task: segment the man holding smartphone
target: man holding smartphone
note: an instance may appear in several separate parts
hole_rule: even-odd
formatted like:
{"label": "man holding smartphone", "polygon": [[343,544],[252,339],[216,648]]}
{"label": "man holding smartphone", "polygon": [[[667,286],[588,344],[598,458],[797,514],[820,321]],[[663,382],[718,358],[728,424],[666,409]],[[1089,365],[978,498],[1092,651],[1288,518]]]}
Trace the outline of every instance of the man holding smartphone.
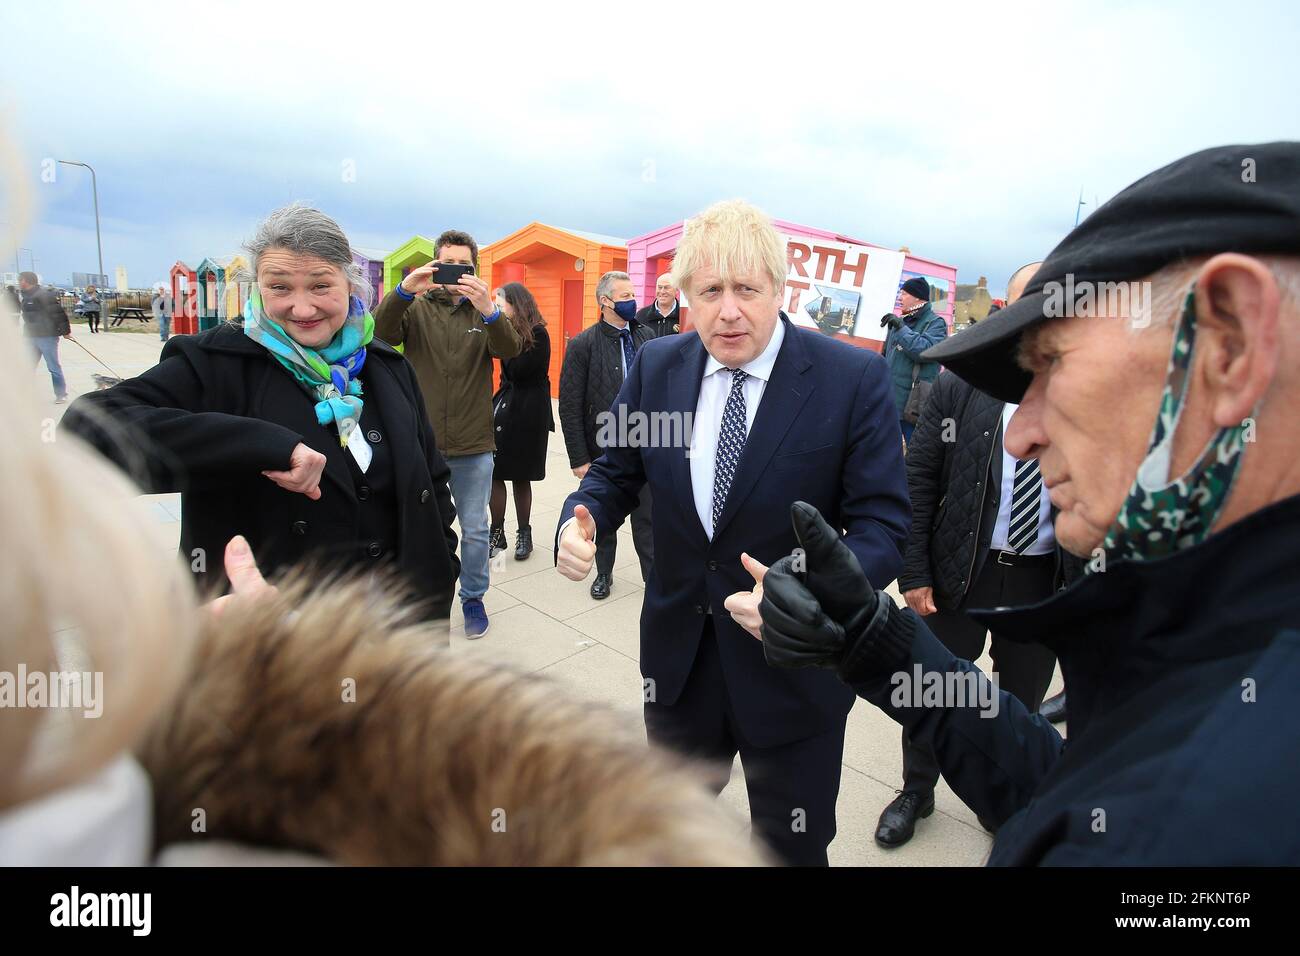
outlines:
{"label": "man holding smartphone", "polygon": [[466,638],[477,639],[487,633],[489,623],[482,600],[489,583],[489,529],[487,513],[493,467],[492,358],[509,359],[520,353],[520,338],[496,307],[489,286],[476,275],[478,245],[468,233],[449,229],[436,240],[434,261],[408,273],[374,311],[375,335],[394,345],[403,345],[405,356],[415,369],[439,450],[451,470],[450,489],[461,527],[460,591]]}

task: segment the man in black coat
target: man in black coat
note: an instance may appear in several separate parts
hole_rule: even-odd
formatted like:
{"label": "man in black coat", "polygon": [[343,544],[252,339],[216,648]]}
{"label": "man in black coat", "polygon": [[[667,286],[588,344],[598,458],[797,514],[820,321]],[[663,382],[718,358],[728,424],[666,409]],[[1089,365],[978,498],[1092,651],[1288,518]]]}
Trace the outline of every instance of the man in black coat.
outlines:
{"label": "man in black coat", "polygon": [[1300,839],[1291,823],[1300,794],[1294,721],[1300,698],[1300,453],[1293,418],[1300,385],[1300,142],[1210,148],[1172,163],[1128,187],[1082,222],[1049,255],[1020,300],[926,353],[983,392],[1020,404],[1005,437],[1009,453],[1037,461],[1057,515],[1054,532],[1064,548],[1088,561],[1085,578],[1037,606],[975,612],[992,630],[1019,641],[1043,640],[1058,654],[1070,698],[1069,747],[1049,723],[946,649],[913,611],[896,608],[810,506],[793,507],[802,555],[776,563],[764,579],[763,640],[770,665],[828,667],[935,752],[945,780],[976,813],[999,827],[989,862],[996,865],[1294,866],[1300,864]]}
{"label": "man in black coat", "polygon": [[[1016,407],[977,390],[950,372],[943,372],[925,404],[908,450],[907,467],[913,522],[898,586],[909,607],[924,619],[937,638],[957,657],[976,661],[984,650],[987,627],[967,613],[969,607],[1034,604],[1051,596],[1060,585],[1083,569],[1073,557],[1066,560],[1053,535],[1053,514],[1034,461],[1019,462],[1003,449],[1004,431]],[[930,816],[934,808],[934,789],[941,773],[932,751],[910,740],[903,731],[903,789],[881,814],[875,841],[885,848],[899,847],[912,837],[917,819]],[[1043,644],[1011,641],[995,631],[991,637],[991,654],[999,685],[1033,712],[1040,706],[1055,669],[1055,656]],[[1008,297],[1014,302],[1041,263],[1032,263],[1017,270],[1008,283]]]}
{"label": "man in black coat", "polygon": [[[596,288],[601,320],[572,339],[566,347],[561,374],[558,405],[562,431],[574,476],[582,479],[592,464],[599,457],[611,438],[617,438],[620,426],[610,409],[642,346],[656,336],[637,320],[633,284],[626,272],[612,271],[602,276]],[[643,580],[648,582],[654,556],[651,522],[652,498],[647,486],[630,516],[634,546],[638,556]],[[616,526],[603,529],[598,552],[597,573],[589,592],[598,601],[608,597],[613,587],[613,569],[616,558],[617,530]]]}
{"label": "man in black coat", "polygon": [[679,333],[681,320],[677,289],[673,286],[671,274],[665,274],[658,277],[654,302],[637,312],[635,318],[637,322],[649,330],[655,338]]}

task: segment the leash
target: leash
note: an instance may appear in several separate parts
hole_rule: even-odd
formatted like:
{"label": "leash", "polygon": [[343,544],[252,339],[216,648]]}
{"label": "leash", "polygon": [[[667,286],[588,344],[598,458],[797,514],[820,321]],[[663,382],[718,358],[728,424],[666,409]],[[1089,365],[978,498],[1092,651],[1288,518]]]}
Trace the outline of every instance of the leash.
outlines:
{"label": "leash", "polygon": [[120,375],[106,363],[91,351],[77,339],[72,338],[67,340],[74,343],[89,355],[116,378],[120,380],[124,380],[122,375]]}

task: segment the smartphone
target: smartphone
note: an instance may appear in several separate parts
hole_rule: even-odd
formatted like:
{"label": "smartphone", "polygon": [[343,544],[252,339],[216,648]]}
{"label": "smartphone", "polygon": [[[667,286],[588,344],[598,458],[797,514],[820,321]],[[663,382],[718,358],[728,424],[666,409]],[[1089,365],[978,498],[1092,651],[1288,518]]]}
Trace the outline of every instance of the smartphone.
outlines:
{"label": "smartphone", "polygon": [[474,267],[470,265],[437,263],[431,277],[432,283],[442,285],[456,285],[463,276],[474,272]]}

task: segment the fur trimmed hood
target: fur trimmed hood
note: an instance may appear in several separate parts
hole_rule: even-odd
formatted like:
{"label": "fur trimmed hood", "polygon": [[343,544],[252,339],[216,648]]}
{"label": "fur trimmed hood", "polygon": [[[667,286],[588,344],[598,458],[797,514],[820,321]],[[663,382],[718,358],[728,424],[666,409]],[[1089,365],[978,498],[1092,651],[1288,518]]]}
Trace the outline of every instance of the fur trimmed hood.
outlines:
{"label": "fur trimmed hood", "polygon": [[363,581],[312,588],[302,580],[289,580],[271,597],[234,602],[205,622],[189,678],[138,751],[155,787],[155,843],[162,848],[216,840],[312,853],[346,865],[754,865],[766,862],[744,834],[744,824],[716,803],[699,770],[673,755],[651,748],[624,717],[569,700],[564,689],[544,679],[452,656],[446,624],[420,623],[401,610],[397,591]]}

